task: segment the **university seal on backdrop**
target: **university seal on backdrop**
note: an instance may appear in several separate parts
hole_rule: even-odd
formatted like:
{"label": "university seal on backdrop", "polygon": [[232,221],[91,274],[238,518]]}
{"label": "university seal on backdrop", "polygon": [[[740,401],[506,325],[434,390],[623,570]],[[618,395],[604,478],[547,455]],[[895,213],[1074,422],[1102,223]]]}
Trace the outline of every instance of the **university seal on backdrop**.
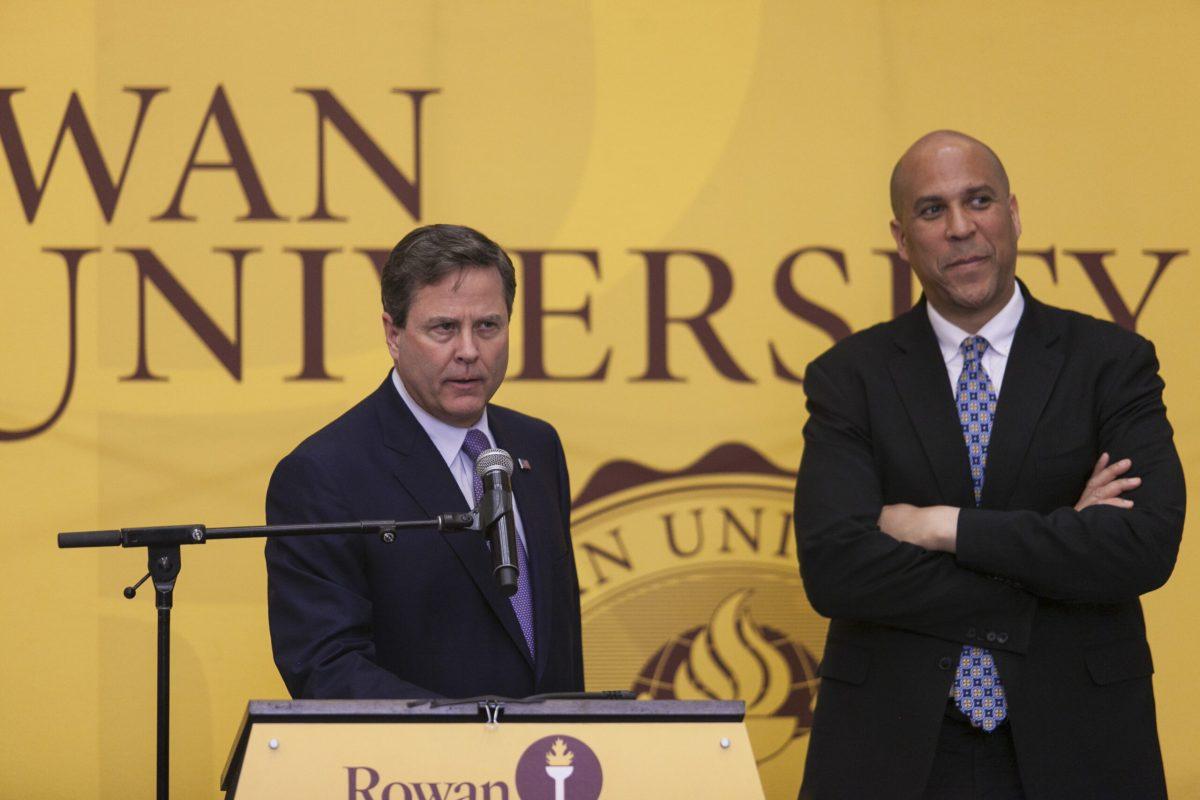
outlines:
{"label": "university seal on backdrop", "polygon": [[794,473],[780,469],[750,447],[724,443],[690,465],[672,473],[629,461],[614,461],[600,467],[575,500],[573,533],[581,590],[586,678],[588,689],[631,689],[644,699],[740,699],[746,703],[748,731],[767,797],[794,797],[798,789],[818,685],[816,670],[823,648],[826,623],[807,603],[798,574],[792,519]]}

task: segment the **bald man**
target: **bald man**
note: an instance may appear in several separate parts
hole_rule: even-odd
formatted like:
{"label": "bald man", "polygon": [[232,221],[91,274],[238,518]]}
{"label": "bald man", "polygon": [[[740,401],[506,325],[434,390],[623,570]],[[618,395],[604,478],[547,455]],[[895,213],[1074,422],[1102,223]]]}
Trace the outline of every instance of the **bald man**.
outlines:
{"label": "bald man", "polygon": [[812,607],[832,620],[819,673],[822,678],[801,798],[1054,798],[1155,798],[1166,797],[1151,682],[1152,666],[1139,597],[1165,583],[1175,564],[1184,518],[1185,484],[1166,415],[1153,345],[1110,323],[1039,303],[1014,276],[1021,219],[1004,167],[990,147],[962,133],[941,130],[919,139],[900,159],[892,175],[893,237],[925,292],[915,308],[894,320],[847,337],[809,365],[804,381],[809,413],[796,495],[795,521],[801,572]]}

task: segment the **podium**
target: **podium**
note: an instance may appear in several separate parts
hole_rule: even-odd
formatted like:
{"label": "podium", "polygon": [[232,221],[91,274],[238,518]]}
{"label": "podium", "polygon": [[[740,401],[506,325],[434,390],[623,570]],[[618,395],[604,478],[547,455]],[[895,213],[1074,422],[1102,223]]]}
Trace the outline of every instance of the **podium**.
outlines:
{"label": "podium", "polygon": [[764,798],[746,728],[742,701],[522,700],[484,698],[467,701],[250,701],[220,781],[227,800],[308,800],[579,800],[656,798]]}

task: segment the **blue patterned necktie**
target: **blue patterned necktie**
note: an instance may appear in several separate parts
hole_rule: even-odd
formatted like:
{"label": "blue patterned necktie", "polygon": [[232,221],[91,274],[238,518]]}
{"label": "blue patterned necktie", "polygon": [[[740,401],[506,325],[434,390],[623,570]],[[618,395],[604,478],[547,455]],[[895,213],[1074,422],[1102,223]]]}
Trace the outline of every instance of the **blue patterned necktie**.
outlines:
{"label": "blue patterned necktie", "polygon": [[[518,563],[519,577],[517,591],[511,596],[510,600],[531,656],[535,654],[532,599],[526,547],[522,538],[517,536]],[[467,432],[462,448],[473,464],[483,451],[492,446],[483,431],[473,428]],[[474,501],[477,507],[483,493],[483,483],[480,476],[472,469]]]}
{"label": "blue patterned necktie", "polygon": [[[982,363],[982,356],[990,346],[987,340],[978,336],[969,336],[960,345],[964,360],[957,386],[957,408],[968,452],[976,506],[980,506],[993,418],[997,402],[997,396]],[[1005,692],[991,652],[987,649],[967,645],[962,648],[955,682],[951,690],[951,697],[973,726],[990,733],[1008,716]]]}

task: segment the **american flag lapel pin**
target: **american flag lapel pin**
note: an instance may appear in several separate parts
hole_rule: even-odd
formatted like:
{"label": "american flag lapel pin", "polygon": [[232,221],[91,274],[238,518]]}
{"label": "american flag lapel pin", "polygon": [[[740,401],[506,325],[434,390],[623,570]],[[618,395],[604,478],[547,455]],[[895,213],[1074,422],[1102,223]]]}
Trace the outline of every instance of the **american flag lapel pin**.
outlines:
{"label": "american flag lapel pin", "polygon": [[528,472],[532,470],[532,466],[529,460],[522,458],[517,459],[518,466],[521,471]]}

